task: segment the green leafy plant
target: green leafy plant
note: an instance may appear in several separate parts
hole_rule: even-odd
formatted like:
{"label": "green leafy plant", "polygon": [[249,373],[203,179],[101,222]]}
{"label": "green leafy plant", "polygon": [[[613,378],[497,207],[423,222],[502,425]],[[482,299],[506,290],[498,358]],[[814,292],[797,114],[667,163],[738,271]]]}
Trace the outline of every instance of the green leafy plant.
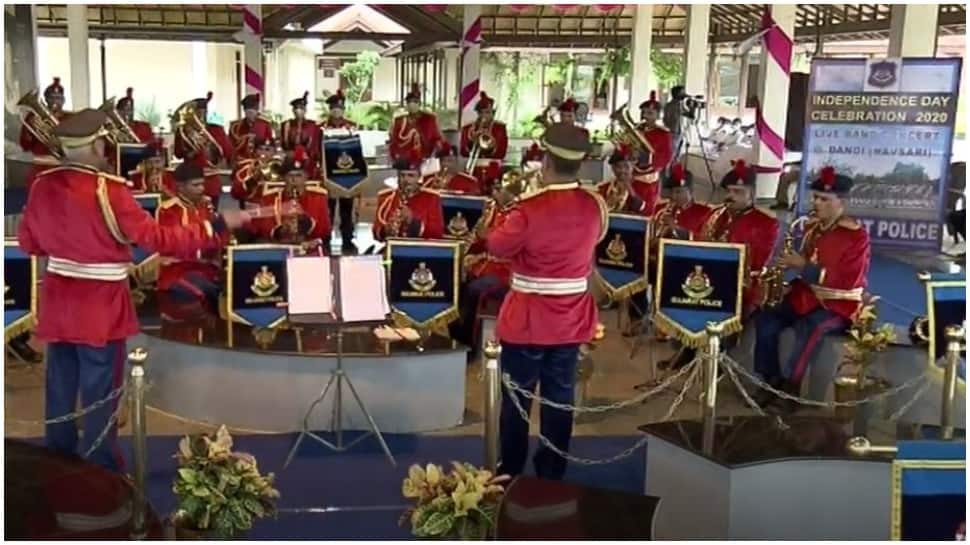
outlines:
{"label": "green leafy plant", "polygon": [[361,121],[362,125],[374,130],[389,130],[395,117],[400,109],[399,105],[395,103],[387,101],[369,103]]}
{"label": "green leafy plant", "polygon": [[276,514],[276,500],[281,496],[273,486],[274,474],[261,475],[254,457],[250,454],[232,451],[233,441],[224,425],[214,434],[204,434],[182,437],[176,456],[178,464],[177,475],[172,487],[178,499],[176,518],[184,528],[210,533],[225,538],[236,536],[250,529],[256,519]]}
{"label": "green leafy plant", "polygon": [[652,48],[650,54],[650,59],[654,74],[655,80],[661,89],[669,89],[673,86],[683,81],[683,56],[671,53],[665,53],[657,48]]}
{"label": "green leafy plant", "polygon": [[374,71],[380,62],[380,55],[372,51],[365,51],[357,54],[355,60],[349,63],[343,64],[338,72],[344,77],[346,84],[346,94],[348,102],[355,103],[360,102],[372,84]]}
{"label": "green leafy plant", "polygon": [[630,54],[630,50],[628,46],[623,46],[616,48],[609,48],[604,56],[596,83],[597,90],[603,87],[604,84],[612,79],[615,75],[619,78],[623,78],[629,76],[631,72],[632,66]]}
{"label": "green leafy plant", "polygon": [[575,82],[575,74],[578,60],[571,52],[564,56],[550,63],[547,67],[545,77],[546,85],[562,85],[564,88],[565,96],[572,96],[573,86]]}
{"label": "green leafy plant", "polygon": [[136,109],[136,118],[148,123],[154,128],[159,127],[162,121],[162,113],[159,109],[153,96],[150,103],[141,103]]}
{"label": "green leafy plant", "polygon": [[402,493],[405,498],[414,500],[415,504],[402,515],[401,525],[410,523],[413,536],[420,538],[486,539],[494,525],[500,500],[504,493],[503,483],[509,480],[508,476],[493,476],[491,472],[466,463],[452,462],[453,469],[447,475],[443,468],[434,464],[429,464],[424,468],[413,464],[402,484]]}
{"label": "green leafy plant", "polygon": [[875,303],[879,300],[879,296],[866,296],[863,301],[849,329],[849,339],[844,342],[845,352],[843,360],[840,364],[840,374],[850,374],[855,376],[859,385],[865,385],[869,367],[873,361],[876,353],[884,351],[888,346],[896,340],[895,330],[892,324],[884,323],[877,325],[878,315]]}

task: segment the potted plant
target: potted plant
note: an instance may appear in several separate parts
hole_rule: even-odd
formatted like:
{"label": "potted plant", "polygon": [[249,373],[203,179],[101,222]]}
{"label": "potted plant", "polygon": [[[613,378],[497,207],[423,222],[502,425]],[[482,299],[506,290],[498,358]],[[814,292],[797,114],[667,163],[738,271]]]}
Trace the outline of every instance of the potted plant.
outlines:
{"label": "potted plant", "polygon": [[415,505],[405,511],[400,521],[402,526],[409,521],[414,536],[420,538],[451,539],[469,540],[474,539],[486,539],[493,531],[500,501],[504,493],[503,483],[508,480],[508,476],[493,476],[490,471],[464,463],[452,462],[453,469],[447,474],[439,465],[429,464],[424,468],[413,464],[402,484],[402,493],[405,498],[414,500]]}
{"label": "potted plant", "polygon": [[192,539],[223,538],[237,538],[249,530],[256,519],[275,514],[279,493],[273,486],[274,474],[261,475],[254,457],[250,454],[232,451],[233,441],[224,425],[216,433],[186,436],[180,441],[177,455],[178,468],[173,488],[178,500],[177,510],[172,519],[177,537]]}
{"label": "potted plant", "polygon": [[[874,360],[876,353],[883,351],[896,340],[895,330],[892,324],[886,323],[877,325],[878,314],[875,303],[880,297],[866,295],[848,331],[848,340],[844,342],[845,354],[834,379],[835,399],[840,402],[861,399],[877,394],[888,386],[885,381],[869,375],[869,369]],[[836,413],[850,418],[856,412],[850,408],[837,408]]]}

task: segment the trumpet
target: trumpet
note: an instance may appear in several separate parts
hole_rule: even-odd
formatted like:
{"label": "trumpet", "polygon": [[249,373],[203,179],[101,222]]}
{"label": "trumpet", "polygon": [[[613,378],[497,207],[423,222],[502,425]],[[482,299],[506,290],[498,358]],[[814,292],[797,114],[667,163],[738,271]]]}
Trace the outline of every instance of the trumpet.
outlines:
{"label": "trumpet", "polygon": [[[186,102],[179,106],[172,116],[172,126],[176,134],[180,134],[187,145],[197,153],[203,153],[209,165],[214,167],[220,161],[222,153],[221,148],[213,136],[209,133],[204,120],[200,119],[194,99]],[[211,155],[214,149],[216,156]]]}
{"label": "trumpet", "polygon": [[114,96],[104,102],[99,108],[107,116],[106,128],[115,144],[126,143],[138,143],[139,140],[137,136],[116,110]]}
{"label": "trumpet", "polygon": [[761,299],[760,303],[763,308],[772,308],[777,306],[783,301],[786,285],[784,278],[784,269],[779,262],[782,256],[793,254],[795,250],[794,246],[795,234],[802,225],[814,220],[813,215],[798,217],[790,224],[783,241],[781,252],[772,266],[766,267],[757,275],[761,285]]}
{"label": "trumpet", "polygon": [[60,141],[54,134],[54,128],[59,124],[58,120],[40,100],[38,90],[34,89],[26,94],[18,101],[17,106],[24,108],[26,112],[21,111],[21,120],[24,127],[39,141],[46,147],[55,158],[62,159],[64,156]]}
{"label": "trumpet", "polygon": [[491,134],[491,124],[480,128],[472,130],[473,136],[473,146],[465,166],[465,172],[471,172],[480,157],[482,152],[489,152],[495,148],[495,141]]}

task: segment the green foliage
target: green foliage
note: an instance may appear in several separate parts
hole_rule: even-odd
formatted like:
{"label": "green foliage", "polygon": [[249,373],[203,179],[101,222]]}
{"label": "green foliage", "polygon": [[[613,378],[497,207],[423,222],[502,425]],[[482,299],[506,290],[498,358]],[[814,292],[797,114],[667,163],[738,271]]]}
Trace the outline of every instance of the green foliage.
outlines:
{"label": "green foliage", "polygon": [[578,62],[576,58],[571,52],[547,65],[545,76],[546,83],[550,85],[563,85],[566,96],[571,96],[575,80],[575,73]]}
{"label": "green foliage", "polygon": [[875,353],[884,351],[888,346],[896,340],[895,327],[890,323],[877,324],[878,318],[876,303],[880,297],[872,296],[867,296],[863,301],[849,329],[849,339],[844,343],[845,351],[844,358],[840,365],[840,369],[848,369],[858,377],[858,384],[865,384],[866,375]]}
{"label": "green foliage", "polygon": [[520,114],[518,120],[513,124],[508,125],[507,129],[509,138],[537,138],[543,133],[544,129],[541,125],[535,122],[535,118],[541,114],[541,111],[532,111],[524,115]]}
{"label": "green foliage", "polygon": [[455,129],[459,129],[458,124],[458,110],[454,108],[448,109],[440,109],[435,112],[438,122],[439,130]]}
{"label": "green foliage", "polygon": [[162,121],[162,114],[157,105],[154,95],[150,103],[142,103],[136,108],[135,117],[136,118],[148,123],[154,128],[159,127]]}
{"label": "green foliage", "polygon": [[250,529],[256,519],[275,514],[279,492],[272,486],[274,478],[272,473],[265,476],[260,474],[255,460],[250,454],[232,452],[232,438],[223,425],[214,435],[185,436],[180,442],[176,458],[179,466],[173,488],[178,500],[178,517],[189,529],[210,532],[221,538],[230,538]]}
{"label": "green foliage", "polygon": [[400,524],[410,523],[413,535],[419,538],[448,538],[466,540],[474,539],[479,540],[485,539],[494,526],[499,503],[504,492],[503,483],[508,480],[507,476],[495,477],[489,471],[464,463],[452,462],[453,469],[447,474],[440,466],[429,464],[424,468],[418,465],[412,465],[407,478],[402,483],[403,497],[415,500],[415,505],[403,514]]}
{"label": "green foliage", "polygon": [[372,83],[373,79],[373,74],[380,61],[380,54],[370,51],[365,51],[357,54],[355,61],[343,65],[339,72],[345,79],[347,88],[345,92],[348,102],[353,103],[360,102]]}
{"label": "green foliage", "polygon": [[683,56],[670,53],[665,53],[657,48],[652,48],[650,54],[650,59],[655,79],[661,89],[670,89],[673,85],[683,82]]}
{"label": "green foliage", "polygon": [[629,77],[632,69],[632,65],[629,47],[625,46],[617,48],[609,48],[604,56],[599,77],[596,82],[597,91],[604,85],[603,84],[611,80],[615,75],[619,78]]}

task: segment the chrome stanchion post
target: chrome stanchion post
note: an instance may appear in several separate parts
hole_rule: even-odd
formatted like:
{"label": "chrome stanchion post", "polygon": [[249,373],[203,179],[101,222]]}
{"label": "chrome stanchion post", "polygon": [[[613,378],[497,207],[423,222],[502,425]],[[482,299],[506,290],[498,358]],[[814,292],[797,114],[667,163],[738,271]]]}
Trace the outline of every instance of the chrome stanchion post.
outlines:
{"label": "chrome stanchion post", "polygon": [[496,340],[489,340],[484,348],[485,364],[485,377],[486,385],[485,389],[484,410],[485,430],[484,435],[485,467],[494,474],[497,468],[499,459],[499,424],[501,392],[501,383],[499,365],[499,358],[502,348]]}
{"label": "chrome stanchion post", "polygon": [[134,500],[132,508],[132,522],[131,537],[135,539],[143,539],[146,534],[145,524],[146,512],[146,482],[147,460],[145,394],[145,371],[144,366],[148,354],[144,348],[138,347],[128,354],[128,358],[131,365],[130,375],[132,391],[132,404],[131,409],[133,441],[134,491]]}
{"label": "chrome stanchion post", "polygon": [[702,448],[704,453],[708,455],[712,454],[714,441],[715,431],[717,392],[717,372],[721,351],[721,336],[724,330],[721,325],[709,322],[706,327],[707,340],[706,353],[703,359],[704,370],[703,374],[704,380],[704,398],[702,419],[703,423],[703,435]]}
{"label": "chrome stanchion post", "polygon": [[941,432],[941,438],[945,440],[952,440],[954,436],[953,414],[955,405],[957,369],[959,363],[962,344],[965,334],[963,327],[952,325],[945,328],[945,334],[947,343],[946,354],[946,361],[942,393],[940,420]]}

